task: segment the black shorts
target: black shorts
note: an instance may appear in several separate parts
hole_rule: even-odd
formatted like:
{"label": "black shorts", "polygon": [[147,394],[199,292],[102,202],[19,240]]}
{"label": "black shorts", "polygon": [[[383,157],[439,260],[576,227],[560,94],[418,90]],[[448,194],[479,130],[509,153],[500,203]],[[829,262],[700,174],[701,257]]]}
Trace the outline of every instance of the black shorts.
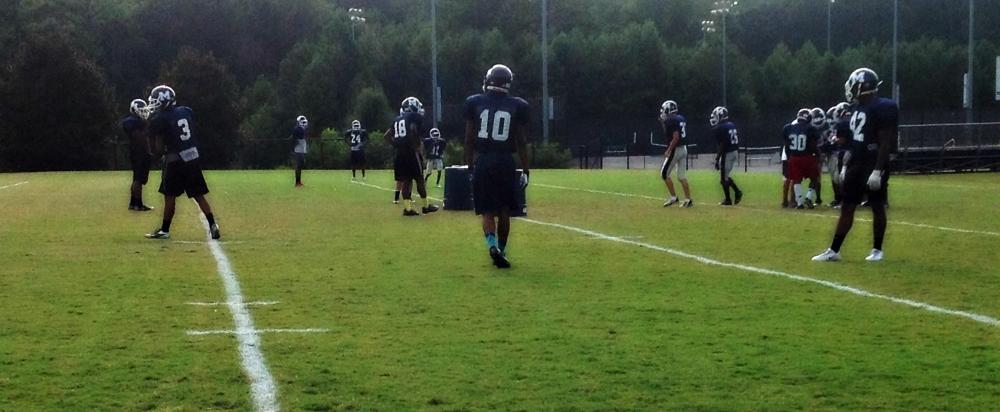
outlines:
{"label": "black shorts", "polygon": [[293,158],[297,169],[301,169],[305,167],[305,163],[306,155],[305,153],[294,153],[293,151],[292,156]]}
{"label": "black shorts", "polygon": [[350,164],[356,168],[360,167],[364,167],[366,164],[366,157],[364,151],[350,151]]}
{"label": "black shorts", "polygon": [[423,178],[422,169],[419,156],[415,153],[397,153],[394,160],[394,180],[399,181],[407,181],[419,179]]}
{"label": "black shorts", "polygon": [[789,167],[788,163],[790,163],[786,160],[784,160],[780,163],[782,163],[782,174],[785,179],[789,179]]}
{"label": "black shorts", "polygon": [[869,204],[875,206],[887,204],[890,171],[888,167],[883,172],[881,188],[875,192],[868,189],[868,180],[874,168],[874,164],[859,164],[857,165],[849,165],[846,171],[844,181],[841,186],[844,204],[859,204],[864,200],[866,195]]}
{"label": "black shorts", "polygon": [[166,196],[177,197],[185,193],[190,198],[204,195],[209,193],[199,162],[197,160],[192,162],[175,161],[168,163],[164,167],[159,192]]}
{"label": "black shorts", "polygon": [[512,155],[508,153],[488,153],[477,155],[473,176],[474,209],[477,215],[488,214],[498,214],[505,209],[509,211],[518,210],[520,206],[516,195],[519,183],[516,178],[516,170]]}
{"label": "black shorts", "polygon": [[139,155],[133,154],[130,159],[131,161],[131,167],[133,175],[132,180],[143,185],[148,184],[148,178],[151,165],[151,156],[144,154]]}

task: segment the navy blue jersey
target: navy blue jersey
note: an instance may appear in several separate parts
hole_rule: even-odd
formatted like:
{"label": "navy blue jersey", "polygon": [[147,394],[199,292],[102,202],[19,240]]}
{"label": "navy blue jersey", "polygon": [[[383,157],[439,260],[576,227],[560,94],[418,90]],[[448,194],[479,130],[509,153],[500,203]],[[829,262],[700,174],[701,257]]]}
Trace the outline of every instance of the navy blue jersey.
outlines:
{"label": "navy blue jersey", "polygon": [[[874,161],[879,149],[878,132],[882,130],[890,130],[894,135],[898,127],[898,105],[890,99],[884,98],[876,98],[866,105],[859,104],[850,120],[850,129],[852,133],[851,147],[852,158]],[[890,150],[895,151],[896,140],[892,139]]]}
{"label": "navy blue jersey", "polygon": [[130,114],[121,120],[121,126],[129,142],[130,148],[132,154],[144,155],[149,153],[149,147],[148,140],[146,139],[147,125],[145,120],[137,116]]}
{"label": "navy blue jersey", "polygon": [[838,149],[842,150],[850,147],[853,140],[853,134],[850,125],[850,119],[843,119],[836,124],[834,133],[838,144]]}
{"label": "navy blue jersey", "polygon": [[305,130],[304,128],[300,126],[295,126],[297,127],[294,127],[291,134],[293,139],[298,140],[305,139]]}
{"label": "navy blue jersey", "polygon": [[819,136],[816,128],[805,122],[796,121],[789,124],[784,127],[782,137],[785,143],[785,149],[788,156],[798,156],[811,155],[817,152],[817,145],[819,140]]}
{"label": "navy blue jersey", "polygon": [[184,106],[179,106],[174,108],[159,112],[150,121],[149,128],[151,136],[158,136],[162,138],[165,146],[168,153],[179,153],[183,151],[197,147],[197,143],[196,139],[192,133],[192,110]]}
{"label": "navy blue jersey", "polygon": [[366,144],[368,140],[368,132],[364,129],[355,130],[351,129],[344,133],[348,144],[349,144],[351,151],[363,151]]}
{"label": "navy blue jersey", "polygon": [[666,142],[669,146],[675,132],[679,133],[680,138],[678,145],[682,146],[687,145],[686,134],[686,120],[681,114],[672,114],[663,122]]}
{"label": "navy blue jersey", "polygon": [[428,138],[424,140],[424,144],[425,154],[426,158],[431,159],[442,159],[447,141],[443,139]]}
{"label": "navy blue jersey", "polygon": [[475,142],[475,148],[478,153],[513,153],[517,151],[517,144],[512,138],[514,126],[523,127],[528,127],[530,115],[530,108],[527,102],[520,98],[497,93],[476,94],[467,98],[463,111],[463,115],[466,120],[474,122],[477,138]]}
{"label": "navy blue jersey", "polygon": [[713,128],[713,135],[718,145],[723,148],[723,153],[726,153],[738,150],[739,146],[739,140],[738,131],[734,123],[728,120],[721,122]]}
{"label": "navy blue jersey", "polygon": [[419,150],[420,136],[424,134],[423,127],[423,116],[418,113],[410,112],[405,112],[396,117],[393,121],[394,134],[393,145],[395,147],[397,154],[404,153],[406,154],[415,153]]}

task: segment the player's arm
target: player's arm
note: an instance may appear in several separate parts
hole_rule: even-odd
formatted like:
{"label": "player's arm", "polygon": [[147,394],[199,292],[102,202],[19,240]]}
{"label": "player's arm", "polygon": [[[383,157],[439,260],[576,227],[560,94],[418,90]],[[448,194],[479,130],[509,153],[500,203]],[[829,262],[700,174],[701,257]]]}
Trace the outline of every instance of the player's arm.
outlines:
{"label": "player's arm", "polygon": [[[670,142],[668,143],[668,147],[665,152],[665,156],[669,156],[674,150],[678,144],[680,139],[680,134],[679,130],[675,130],[668,138],[670,138]],[[666,132],[669,128],[665,121],[663,124],[664,131]]]}
{"label": "player's arm", "polygon": [[463,154],[463,160],[465,164],[470,166],[473,165],[474,157],[474,148],[476,136],[476,126],[472,120],[466,120]]}
{"label": "player's arm", "polygon": [[383,136],[384,141],[389,145],[392,146],[393,134],[393,129],[391,128],[386,130]]}
{"label": "player's arm", "polygon": [[877,131],[878,136],[879,148],[875,166],[875,170],[883,171],[888,164],[892,145],[897,133],[896,128],[888,127]]}
{"label": "player's arm", "polygon": [[715,165],[716,169],[720,169],[720,160],[724,153],[725,143],[722,137],[722,132],[720,127],[720,130],[715,131],[715,139],[717,143],[717,151],[715,159]]}
{"label": "player's arm", "polygon": [[527,128],[523,123],[516,126],[515,139],[518,154],[522,169],[524,170],[525,175],[530,175],[529,168],[529,155],[527,145],[528,141]]}

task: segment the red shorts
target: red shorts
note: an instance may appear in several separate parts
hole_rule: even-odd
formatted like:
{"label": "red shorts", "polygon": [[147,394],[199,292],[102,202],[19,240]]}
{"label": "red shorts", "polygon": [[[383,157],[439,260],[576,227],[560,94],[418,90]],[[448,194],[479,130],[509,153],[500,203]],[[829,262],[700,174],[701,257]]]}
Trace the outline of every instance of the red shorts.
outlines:
{"label": "red shorts", "polygon": [[789,158],[789,179],[797,182],[806,179],[815,179],[819,177],[820,173],[819,162],[817,158],[812,156],[794,156]]}

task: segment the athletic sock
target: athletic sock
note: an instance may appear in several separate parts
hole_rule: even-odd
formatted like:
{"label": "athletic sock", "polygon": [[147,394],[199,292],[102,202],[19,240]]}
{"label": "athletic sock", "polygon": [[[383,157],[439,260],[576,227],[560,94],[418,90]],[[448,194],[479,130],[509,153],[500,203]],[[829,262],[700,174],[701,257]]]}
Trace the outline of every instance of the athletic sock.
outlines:
{"label": "athletic sock", "polygon": [[169,233],[171,224],[171,220],[165,219],[162,221],[161,230],[160,228],[161,231]]}
{"label": "athletic sock", "polygon": [[811,189],[808,189],[805,195],[805,198],[810,200],[814,200],[817,198],[815,190],[810,188]]}
{"label": "athletic sock", "polygon": [[506,240],[498,240],[498,247],[501,252],[503,252],[506,250],[507,242]]}
{"label": "athletic sock", "polygon": [[485,236],[487,247],[489,249],[495,247],[499,249],[497,237],[495,233],[486,233]]}
{"label": "athletic sock", "polygon": [[363,178],[366,177],[365,171],[363,168],[362,173]]}
{"label": "athletic sock", "polygon": [[802,205],[803,203],[802,189],[801,184],[794,184],[793,186],[796,204],[798,205]]}
{"label": "athletic sock", "polygon": [[735,193],[742,193],[742,192],[736,184],[734,180],[730,180],[729,183],[730,188],[732,188],[733,189]]}
{"label": "athletic sock", "polygon": [[130,200],[129,206],[138,206],[139,204],[139,203],[135,197],[133,195]]}
{"label": "athletic sock", "polygon": [[837,253],[839,253],[839,252],[844,241],[846,236],[844,235],[836,234],[833,239],[833,241],[830,247],[830,249]]}
{"label": "athletic sock", "polygon": [[884,236],[874,236],[873,248],[878,250],[882,250]]}
{"label": "athletic sock", "polygon": [[395,191],[394,192],[394,200],[398,202],[400,199],[400,192],[401,191],[397,190]]}
{"label": "athletic sock", "polygon": [[726,182],[722,184],[726,203],[731,202],[730,187]]}
{"label": "athletic sock", "polygon": [[356,178],[356,170],[352,169],[352,178]]}
{"label": "athletic sock", "polygon": [[208,222],[210,226],[215,224],[214,214],[210,213],[208,214],[206,214],[206,219]]}
{"label": "athletic sock", "polygon": [[440,185],[441,175],[441,171],[437,171],[436,181],[436,185]]}

